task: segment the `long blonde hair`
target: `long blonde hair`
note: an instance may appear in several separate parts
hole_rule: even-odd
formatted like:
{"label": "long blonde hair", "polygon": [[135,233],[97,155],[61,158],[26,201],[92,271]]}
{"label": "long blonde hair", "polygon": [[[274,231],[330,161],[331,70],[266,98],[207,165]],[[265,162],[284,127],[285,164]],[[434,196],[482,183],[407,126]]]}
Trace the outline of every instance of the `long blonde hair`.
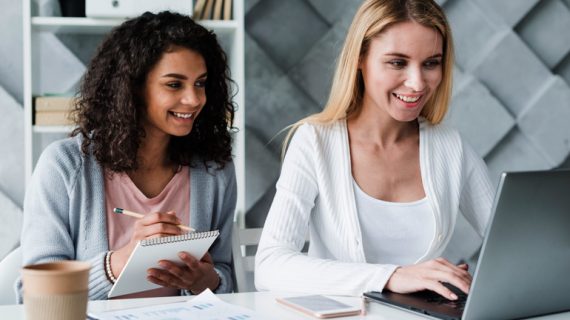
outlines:
{"label": "long blonde hair", "polygon": [[454,58],[452,37],[450,28],[442,9],[432,0],[366,0],[359,8],[353,19],[338,61],[331,89],[327,103],[322,111],[302,119],[289,127],[289,131],[283,145],[283,156],[288,142],[298,127],[305,123],[329,124],[341,119],[345,119],[355,113],[361,106],[364,89],[363,79],[358,70],[360,60],[365,56],[371,41],[388,27],[399,22],[414,21],[426,27],[433,28],[439,32],[443,39],[442,80],[432,97],[428,100],[421,113],[430,123],[436,124],[442,121],[447,111],[451,95]]}

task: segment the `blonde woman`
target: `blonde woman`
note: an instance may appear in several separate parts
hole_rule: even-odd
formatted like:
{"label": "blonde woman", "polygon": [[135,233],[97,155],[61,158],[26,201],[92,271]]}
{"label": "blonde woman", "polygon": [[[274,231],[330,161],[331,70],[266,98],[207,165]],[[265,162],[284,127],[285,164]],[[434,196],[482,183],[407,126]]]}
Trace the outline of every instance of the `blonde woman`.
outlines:
{"label": "blonde woman", "polygon": [[[458,214],[462,214],[482,236],[490,215],[493,191],[484,163],[454,130],[440,124],[448,108],[452,83],[453,47],[450,28],[441,8],[432,0],[366,0],[357,11],[349,30],[337,67],[328,103],[322,112],[305,118],[293,126],[291,139],[277,185],[277,191],[266,221],[256,257],[256,287],[261,290],[276,290],[312,293],[358,295],[363,292],[388,290],[405,293],[429,289],[453,301],[458,297],[442,283],[450,283],[465,292],[469,291],[471,280],[466,265],[455,265],[440,257],[449,242]],[[310,247],[307,256],[300,252],[310,230]]]}

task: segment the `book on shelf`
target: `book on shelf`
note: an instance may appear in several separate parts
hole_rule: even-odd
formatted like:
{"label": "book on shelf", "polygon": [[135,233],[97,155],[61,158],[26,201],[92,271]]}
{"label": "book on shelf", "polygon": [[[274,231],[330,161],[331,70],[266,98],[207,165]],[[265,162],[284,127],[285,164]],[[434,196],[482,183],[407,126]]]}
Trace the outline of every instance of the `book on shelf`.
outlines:
{"label": "book on shelf", "polygon": [[74,108],[76,98],[71,96],[59,96],[55,95],[53,96],[49,95],[47,96],[40,96],[34,97],[33,112],[34,117],[33,122],[34,125],[43,126],[62,126],[73,125],[73,121],[71,117],[71,112]]}
{"label": "book on shelf", "polygon": [[50,111],[69,111],[73,109],[75,104],[75,98],[70,96],[39,96],[34,98],[34,108],[35,112]]}
{"label": "book on shelf", "polygon": [[201,18],[203,20],[207,20],[211,19],[212,15],[213,7],[215,0],[206,0],[206,2]]}
{"label": "book on shelf", "polygon": [[194,10],[193,13],[193,18],[194,20],[198,20],[201,19],[202,14],[206,3],[206,0],[197,0],[195,4]]}
{"label": "book on shelf", "polygon": [[36,111],[35,114],[34,125],[39,126],[69,126],[74,124],[74,122],[69,111]]}
{"label": "book on shelf", "polygon": [[223,20],[232,20],[232,0],[222,0],[224,1],[223,16]]}
{"label": "book on shelf", "polygon": [[196,20],[232,20],[232,6],[233,0],[196,0],[196,2],[193,13],[193,18]]}
{"label": "book on shelf", "polygon": [[223,5],[224,0],[215,0],[215,3],[213,12],[212,16],[212,20],[220,20],[223,18],[222,13]]}

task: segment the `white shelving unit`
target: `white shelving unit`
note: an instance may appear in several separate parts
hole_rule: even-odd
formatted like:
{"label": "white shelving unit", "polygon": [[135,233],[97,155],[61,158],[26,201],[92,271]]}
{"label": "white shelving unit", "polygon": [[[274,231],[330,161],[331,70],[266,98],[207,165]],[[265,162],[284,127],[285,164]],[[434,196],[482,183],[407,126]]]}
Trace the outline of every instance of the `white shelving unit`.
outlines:
{"label": "white shelving unit", "polygon": [[[70,133],[73,128],[68,126],[33,126],[32,121],[33,115],[32,96],[45,94],[37,86],[37,61],[33,60],[41,48],[34,41],[34,35],[43,33],[54,34],[68,34],[103,35],[124,21],[123,19],[107,19],[34,16],[31,10],[31,0],[25,0],[23,4],[23,46],[24,97],[25,165],[26,185],[28,185],[32,173],[42,148],[42,142],[50,139],[50,135]],[[233,153],[236,170],[238,190],[238,197],[236,211],[236,218],[241,221],[245,212],[245,145],[244,106],[245,102],[244,63],[244,15],[243,0],[233,0],[233,20],[228,21],[206,20],[198,21],[206,28],[214,31],[218,36],[228,56],[232,77],[238,87],[237,95],[233,99],[237,105],[234,126],[240,129],[235,136]]]}

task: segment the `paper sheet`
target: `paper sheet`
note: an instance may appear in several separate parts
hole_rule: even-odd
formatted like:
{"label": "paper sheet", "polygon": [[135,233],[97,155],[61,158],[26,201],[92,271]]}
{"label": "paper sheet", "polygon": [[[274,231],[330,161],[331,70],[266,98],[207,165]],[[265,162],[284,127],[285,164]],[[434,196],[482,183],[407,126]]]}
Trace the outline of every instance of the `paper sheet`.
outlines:
{"label": "paper sheet", "polygon": [[208,289],[193,299],[186,302],[181,302],[144,307],[94,313],[89,314],[90,318],[102,320],[181,320],[185,319],[202,320],[259,320],[263,318],[255,314],[252,310],[239,306],[230,304],[223,301],[217,297]]}

